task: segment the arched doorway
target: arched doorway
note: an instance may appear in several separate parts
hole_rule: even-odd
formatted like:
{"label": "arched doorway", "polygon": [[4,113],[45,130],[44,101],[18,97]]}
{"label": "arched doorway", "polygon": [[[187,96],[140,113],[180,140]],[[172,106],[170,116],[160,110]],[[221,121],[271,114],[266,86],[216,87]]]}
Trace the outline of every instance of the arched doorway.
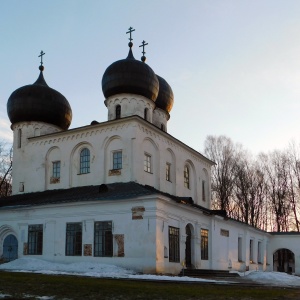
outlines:
{"label": "arched doorway", "polygon": [[189,225],[187,225],[186,228],[186,240],[185,257],[185,263],[187,268],[191,268],[192,266],[192,249],[191,245],[192,237],[191,229]]}
{"label": "arched doorway", "polygon": [[290,273],[294,273],[295,271],[295,257],[293,252],[288,249],[282,248],[283,249],[278,249],[273,255],[273,271],[283,272]]}
{"label": "arched doorway", "polygon": [[3,259],[5,262],[17,259],[18,257],[18,242],[16,238],[13,234],[9,234],[4,240],[3,245]]}

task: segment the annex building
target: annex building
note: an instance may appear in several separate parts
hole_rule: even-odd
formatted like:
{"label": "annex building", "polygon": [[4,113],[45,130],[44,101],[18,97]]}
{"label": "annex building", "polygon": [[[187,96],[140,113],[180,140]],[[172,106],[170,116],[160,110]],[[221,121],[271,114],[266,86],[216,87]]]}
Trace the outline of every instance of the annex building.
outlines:
{"label": "annex building", "polygon": [[[7,110],[13,132],[13,177],[12,196],[0,199],[0,256],[3,261],[29,256],[55,262],[88,262],[114,264],[146,273],[178,274],[184,265],[188,268],[220,270],[279,270],[300,274],[300,253],[299,234],[273,234],[262,231],[227,217],[224,211],[211,210],[211,168],[215,165],[212,161],[168,133],[168,122],[174,101],[172,89],[166,80],[156,74],[145,62],[145,57],[140,61],[135,59],[132,52],[131,27],[128,57],[114,62],[103,73],[102,88],[108,113],[107,121],[99,122],[94,121],[89,125],[68,130],[72,119],[71,105],[62,94],[48,86],[43,75],[42,52],[39,76],[35,83],[21,87],[14,91],[8,99]],[[279,249],[286,249],[285,259],[273,259]]]}

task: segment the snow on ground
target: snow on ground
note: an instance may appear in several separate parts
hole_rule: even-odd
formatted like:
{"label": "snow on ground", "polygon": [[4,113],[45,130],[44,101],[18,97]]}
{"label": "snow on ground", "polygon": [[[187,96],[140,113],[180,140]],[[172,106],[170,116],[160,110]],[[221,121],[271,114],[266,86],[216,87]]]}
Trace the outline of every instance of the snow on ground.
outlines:
{"label": "snow on ground", "polygon": [[[22,272],[32,272],[46,274],[68,274],[80,276],[100,277],[137,279],[148,280],[154,280],[185,281],[207,282],[226,283],[230,283],[229,281],[225,281],[206,279],[186,277],[150,275],[144,274],[137,274],[131,270],[119,267],[113,265],[89,263],[85,262],[67,264],[50,262],[43,260],[31,258],[22,258],[0,265],[0,270],[6,270]],[[255,272],[238,273],[244,278],[258,283],[270,285],[283,286],[293,286],[300,287],[300,277],[278,272],[261,272],[253,271]]]}
{"label": "snow on ground", "polygon": [[299,286],[300,288],[300,277],[292,275],[290,275],[286,273],[278,272],[258,272],[254,271],[245,276],[247,277],[245,278],[252,280],[256,282],[265,284],[269,285],[284,286]]}

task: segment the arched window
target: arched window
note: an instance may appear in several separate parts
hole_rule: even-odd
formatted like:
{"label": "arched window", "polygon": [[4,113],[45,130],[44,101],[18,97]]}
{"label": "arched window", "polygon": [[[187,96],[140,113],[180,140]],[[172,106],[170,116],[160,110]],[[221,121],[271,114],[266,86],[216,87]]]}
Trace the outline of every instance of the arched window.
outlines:
{"label": "arched window", "polygon": [[184,185],[186,188],[190,188],[190,174],[189,169],[187,165],[185,165],[184,170]]}
{"label": "arched window", "polygon": [[86,148],[84,148],[80,153],[80,174],[85,174],[90,172],[90,150]]}
{"label": "arched window", "polygon": [[116,107],[116,119],[120,119],[121,117],[121,107],[122,106],[118,105]]}
{"label": "arched window", "polygon": [[144,110],[144,119],[147,120],[148,120],[148,110],[146,107]]}
{"label": "arched window", "polygon": [[18,148],[21,148],[22,137],[22,133],[21,129],[18,129],[18,141],[17,139],[18,143]]}

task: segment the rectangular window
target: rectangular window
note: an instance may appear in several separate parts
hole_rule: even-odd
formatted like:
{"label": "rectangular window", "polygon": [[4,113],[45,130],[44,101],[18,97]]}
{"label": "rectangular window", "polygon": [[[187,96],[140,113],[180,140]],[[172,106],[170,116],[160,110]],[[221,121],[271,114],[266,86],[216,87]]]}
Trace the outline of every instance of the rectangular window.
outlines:
{"label": "rectangular window", "polygon": [[206,195],[205,182],[206,181],[202,180],[202,201],[206,201]]}
{"label": "rectangular window", "polygon": [[209,231],[206,229],[201,229],[201,260],[208,260],[208,235]]}
{"label": "rectangular window", "polygon": [[177,228],[169,226],[169,261],[172,262],[180,262],[180,242],[179,238],[180,238],[179,232],[179,228]]}
{"label": "rectangular window", "polygon": [[114,170],[121,169],[122,169],[122,151],[116,151],[114,152],[113,153],[113,168]]}
{"label": "rectangular window", "polygon": [[109,256],[113,256],[113,244],[112,225],[112,221],[106,221],[102,222],[95,222],[94,225],[94,256],[102,257]]}
{"label": "rectangular window", "polygon": [[60,161],[55,161],[54,163],[53,161],[52,178],[56,178],[56,179],[60,178]]}
{"label": "rectangular window", "polygon": [[170,163],[166,163],[166,179],[167,181],[171,181],[170,173],[171,169],[171,164]]}
{"label": "rectangular window", "polygon": [[151,173],[151,157],[150,155],[145,153],[144,158],[144,171],[150,173]]}
{"label": "rectangular window", "polygon": [[67,223],[66,232],[66,256],[81,256],[82,254],[82,223]]}
{"label": "rectangular window", "polygon": [[249,248],[250,252],[250,262],[253,262],[253,257],[254,259],[253,252],[254,251],[253,246],[254,242],[251,238],[250,243],[250,250]]}
{"label": "rectangular window", "polygon": [[258,244],[257,260],[258,263],[262,263],[262,242],[259,241]]}
{"label": "rectangular window", "polygon": [[43,225],[41,224],[37,225],[29,225],[28,228],[28,254],[31,255],[42,255],[43,245]]}
{"label": "rectangular window", "polygon": [[243,261],[242,252],[242,237],[238,237],[238,261],[241,262]]}

